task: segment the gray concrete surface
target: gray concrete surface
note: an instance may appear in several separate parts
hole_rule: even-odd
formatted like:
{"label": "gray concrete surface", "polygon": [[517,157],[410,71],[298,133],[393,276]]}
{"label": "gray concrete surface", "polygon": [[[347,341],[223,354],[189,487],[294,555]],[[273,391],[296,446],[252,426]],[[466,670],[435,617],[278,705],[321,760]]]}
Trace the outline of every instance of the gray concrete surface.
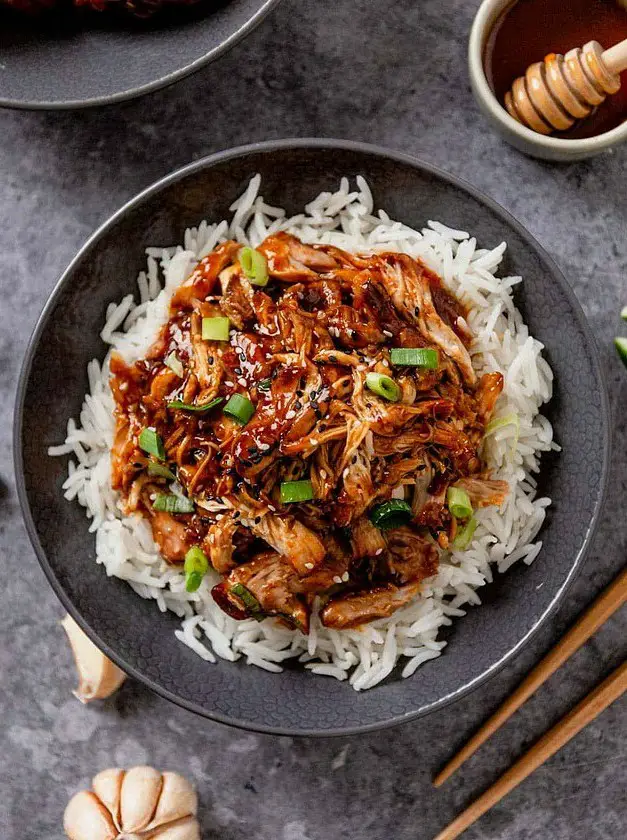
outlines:
{"label": "gray concrete surface", "polygon": [[[561,167],[526,159],[491,134],[471,99],[465,67],[465,41],[478,0],[287,0],[253,35],[212,66],[167,91],[115,108],[79,113],[0,113],[0,435],[0,556],[4,575],[0,595],[0,837],[4,840],[55,840],[62,837],[61,816],[67,798],[104,766],[149,762],[188,773],[199,786],[205,840],[428,840],[625,655],[626,615],[617,615],[445,788],[434,791],[430,776],[564,630],[585,604],[608,582],[625,561],[627,538],[625,510],[627,373],[619,364],[610,340],[621,328],[618,311],[627,301],[627,146],[590,162]],[[31,328],[57,277],[87,235],[126,199],[168,171],[209,152],[249,141],[290,135],[347,137],[378,143],[415,154],[467,178],[511,210],[556,258],[573,285],[597,336],[613,400],[614,450],[610,490],[603,520],[582,574],[560,612],[511,666],[468,698],[421,721],[379,734],[328,741],[295,740],[247,734],[202,721],[129,682],[112,700],[86,709],[71,697],[74,671],[58,622],[62,612],[33,556],[17,505],[10,455],[11,415],[18,370]],[[626,835],[626,702],[620,700],[467,833],[468,840],[615,840]]]}

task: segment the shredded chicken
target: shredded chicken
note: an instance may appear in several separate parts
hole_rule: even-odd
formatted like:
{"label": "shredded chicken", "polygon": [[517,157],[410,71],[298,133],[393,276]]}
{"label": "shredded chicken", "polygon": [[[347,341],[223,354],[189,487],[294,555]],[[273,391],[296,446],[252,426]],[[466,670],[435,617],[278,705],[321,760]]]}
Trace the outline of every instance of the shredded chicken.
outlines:
{"label": "shredded chicken", "polygon": [[[477,382],[468,351],[471,339],[464,308],[422,263],[402,254],[353,255],[331,246],[308,246],[286,232],[269,236],[258,248],[269,273],[268,284],[260,287],[241,268],[239,243],[226,241],[201,260],[173,295],[169,319],[143,360],[129,366],[116,354],[111,358],[111,383],[116,405],[116,430],[111,456],[112,482],[127,510],[147,516],[160,551],[169,564],[182,564],[191,548],[199,548],[223,579],[212,591],[217,604],[235,618],[272,616],[307,633],[314,601],[320,599],[322,623],[341,630],[389,615],[416,597],[423,581],[437,572],[440,553],[455,537],[458,526],[447,505],[448,488],[465,490],[474,509],[503,503],[508,486],[491,478],[480,455],[485,431],[504,383],[500,372],[486,374]],[[392,365],[391,348],[430,348],[438,362],[430,367]],[[202,338],[205,319],[228,319],[228,340]],[[371,374],[391,377],[398,386],[397,399],[388,400],[373,387]],[[226,404],[235,395],[249,410],[249,418],[234,417]],[[302,501],[289,496],[290,481],[305,492]]]}

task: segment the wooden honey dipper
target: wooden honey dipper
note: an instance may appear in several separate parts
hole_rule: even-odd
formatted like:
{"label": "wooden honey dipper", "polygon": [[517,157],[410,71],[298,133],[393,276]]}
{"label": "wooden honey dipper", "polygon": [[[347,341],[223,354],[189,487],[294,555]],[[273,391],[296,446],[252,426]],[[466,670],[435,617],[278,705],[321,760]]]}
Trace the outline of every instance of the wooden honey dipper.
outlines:
{"label": "wooden honey dipper", "polygon": [[597,41],[590,41],[581,48],[575,48],[568,51],[565,56],[551,53],[543,61],[532,64],[527,70],[524,77],[517,78],[505,96],[505,105],[508,112],[517,121],[541,134],[547,135],[557,130],[567,130],[578,120],[586,117],[611,94],[616,93],[620,87],[620,73],[627,68],[627,38],[605,51]]}

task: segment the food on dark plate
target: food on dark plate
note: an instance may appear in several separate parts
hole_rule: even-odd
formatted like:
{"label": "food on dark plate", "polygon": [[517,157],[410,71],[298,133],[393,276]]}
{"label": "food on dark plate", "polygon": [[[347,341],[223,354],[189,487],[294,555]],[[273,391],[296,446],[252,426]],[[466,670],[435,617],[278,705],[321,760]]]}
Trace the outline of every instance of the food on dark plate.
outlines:
{"label": "food on dark plate", "polygon": [[160,10],[195,5],[201,2],[206,4],[207,0],[0,0],[0,6],[5,5],[18,11],[30,14],[38,14],[51,11],[62,12],[73,9],[100,12],[123,12],[139,18],[147,18],[152,16]]}
{"label": "food on dark plate", "polygon": [[147,269],[138,276],[139,300],[131,294],[108,307],[101,337],[111,348],[102,362],[94,358],[88,365],[89,388],[78,421],[69,419],[65,443],[50,448],[50,455],[71,455],[63,492],[85,508],[95,535],[95,556],[108,575],[126,580],[136,593],[181,617],[177,638],[206,661],[245,659],[247,663],[277,673],[285,660],[296,659],[315,674],[348,680],[356,690],[368,689],[387,678],[400,660],[405,678],[447,645],[438,632],[480,600],[476,590],[515,563],[532,563],[543,545],[536,538],[551,499],[538,497],[536,479],[541,453],[554,448],[551,424],[538,411],[551,395],[552,372],[514,304],[511,288],[522,278],[495,276],[506,244],[483,250],[469,234],[432,220],[419,232],[375,209],[367,182],[358,175],[354,191],[345,178],[336,192],[323,192],[294,217],[264,201],[256,175],[231,207],[232,217],[186,229],[181,246],[147,248]]}
{"label": "food on dark plate", "polygon": [[[139,512],[149,519],[160,554],[171,564],[185,564],[189,590],[211,566],[225,578],[211,592],[222,609],[234,618],[275,616],[307,633],[314,597],[321,598],[321,622],[328,627],[342,630],[390,615],[417,595],[422,581],[438,572],[438,550],[460,543],[476,508],[503,503],[508,487],[504,481],[493,481],[479,451],[504,379],[498,371],[476,378],[468,350],[471,338],[464,308],[421,261],[395,252],[362,257],[331,246],[310,246],[282,231],[265,239],[256,250],[226,240],[200,262],[172,298],[169,320],[145,358],[129,365],[116,353],[111,357],[111,386],[116,404],[116,433],[112,456],[112,486],[123,494],[126,515]],[[228,509],[212,511],[217,501]]]}

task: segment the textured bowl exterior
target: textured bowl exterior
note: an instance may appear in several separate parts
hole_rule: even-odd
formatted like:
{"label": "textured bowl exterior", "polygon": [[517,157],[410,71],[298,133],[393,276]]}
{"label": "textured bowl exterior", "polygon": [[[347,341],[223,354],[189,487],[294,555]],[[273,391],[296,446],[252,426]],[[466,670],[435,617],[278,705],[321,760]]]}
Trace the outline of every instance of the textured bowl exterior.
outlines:
{"label": "textured bowl exterior", "polygon": [[[576,299],[560,271],[533,238],[498,205],[459,180],[404,155],[344,141],[296,140],[272,142],[221,153],[193,164],[154,185],[123,208],[89,240],[62,277],[38,321],[22,371],[15,417],[15,467],[25,520],[40,563],[61,601],[92,639],[125,670],[162,695],[204,716],[244,728],[286,734],[343,734],[393,725],[433,710],[469,691],[506,663],[557,605],[581,562],[599,512],[606,481],[609,441],[607,399],[594,341]],[[481,590],[483,604],[451,627],[443,657],[425,664],[408,680],[396,675],[369,692],[357,693],[346,683],[313,676],[294,664],[277,676],[239,662],[207,664],[176,640],[177,617],[160,613],[155,603],[140,599],[123,581],[108,578],[94,561],[95,547],[82,507],[64,500],[61,489],[66,473],[66,460],[47,457],[46,448],[63,440],[68,416],[77,417],[87,388],[86,363],[93,357],[102,358],[107,349],[99,337],[107,304],[135,289],[135,277],[144,264],[144,247],[181,242],[184,228],[204,218],[218,220],[228,216],[228,207],[255,172],[261,173],[263,194],[269,202],[294,212],[319,191],[335,188],[341,176],[363,174],[372,186],[376,206],[417,228],[432,218],[472,231],[481,245],[492,246],[505,239],[509,244],[503,272],[524,275],[516,299],[533,334],[546,345],[546,356],[556,374],[555,395],[547,412],[564,451],[544,457],[539,491],[554,498],[541,534],[543,549],[531,567],[520,564]]]}
{"label": "textured bowl exterior", "polygon": [[196,71],[225,52],[258,25],[279,0],[204,0],[204,6],[180,11],[149,23],[123,22],[100,17],[95,13],[85,22],[77,24],[70,19],[57,27],[37,22],[26,16],[19,16],[0,8],[0,53],[2,65],[0,80],[0,106],[31,109],[67,109],[104,105],[129,99],[160,89]]}

